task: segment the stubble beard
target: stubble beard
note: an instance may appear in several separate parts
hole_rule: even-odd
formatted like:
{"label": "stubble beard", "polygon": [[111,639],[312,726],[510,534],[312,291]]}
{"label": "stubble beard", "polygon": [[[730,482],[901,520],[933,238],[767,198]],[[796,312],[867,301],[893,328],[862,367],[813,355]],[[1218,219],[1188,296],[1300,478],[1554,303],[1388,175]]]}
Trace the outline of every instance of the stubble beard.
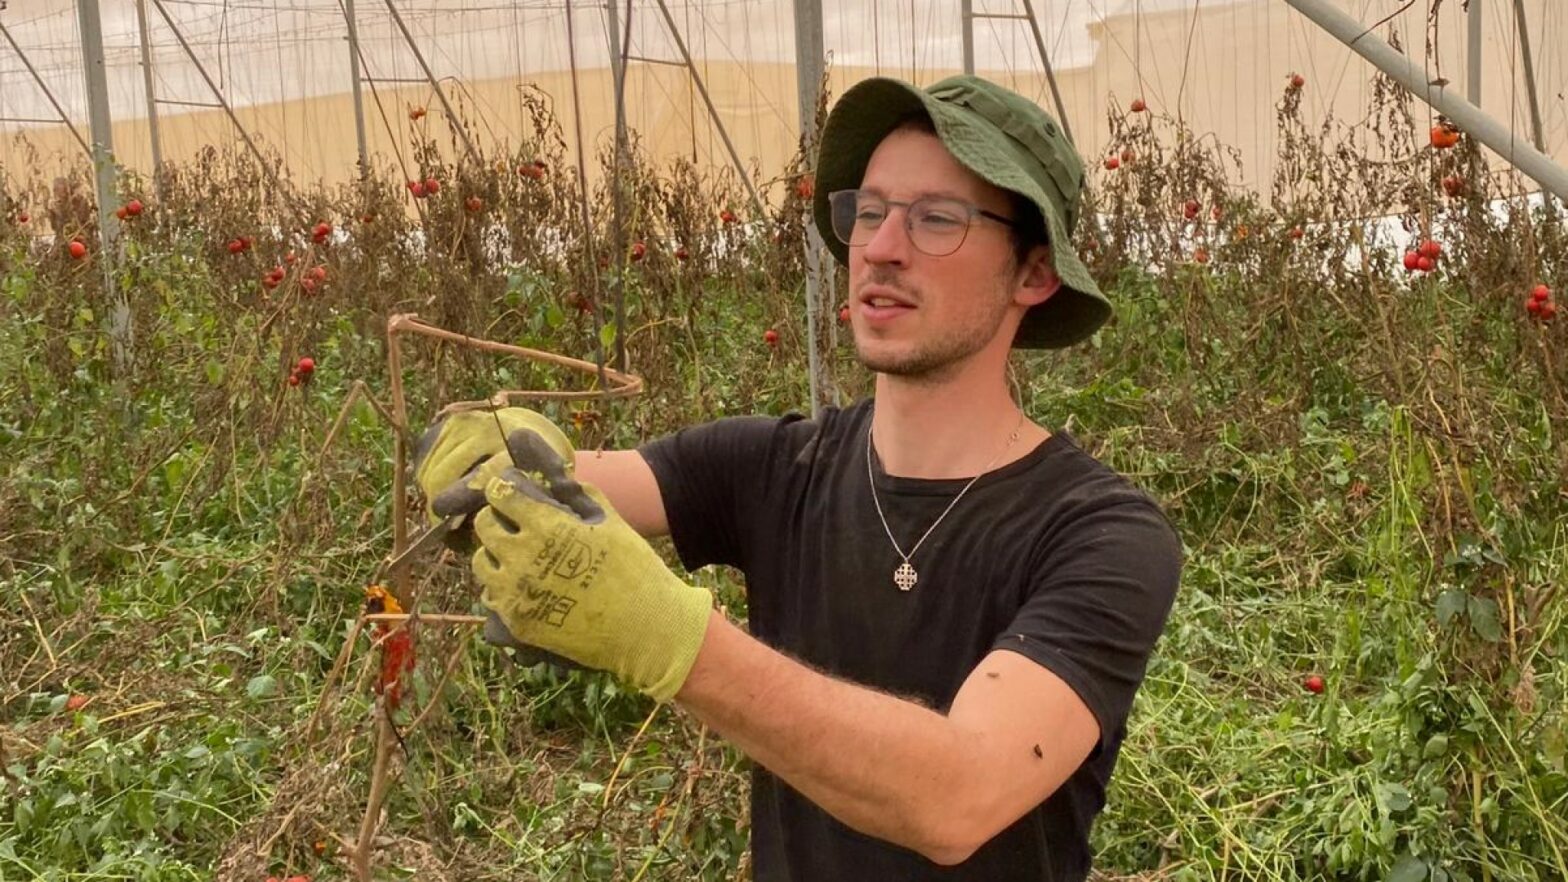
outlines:
{"label": "stubble beard", "polygon": [[[1007,276],[988,284],[985,291],[970,295],[983,297],[994,307],[988,314],[964,327],[939,329],[940,336],[918,343],[914,349],[901,352],[868,352],[865,342],[856,336],[856,357],[866,369],[924,385],[937,384],[953,376],[966,360],[990,344],[1006,316],[1008,303],[998,290]],[[876,283],[903,291],[909,288],[884,275],[872,278]],[[916,302],[922,302],[924,298],[916,297]]]}

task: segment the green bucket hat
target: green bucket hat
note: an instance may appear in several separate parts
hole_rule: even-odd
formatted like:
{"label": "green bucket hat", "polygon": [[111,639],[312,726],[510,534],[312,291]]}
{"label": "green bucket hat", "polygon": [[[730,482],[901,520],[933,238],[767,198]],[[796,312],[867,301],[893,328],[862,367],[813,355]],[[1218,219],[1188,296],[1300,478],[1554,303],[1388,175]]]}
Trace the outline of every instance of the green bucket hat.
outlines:
{"label": "green bucket hat", "polygon": [[912,112],[926,112],[948,151],[963,165],[993,185],[1020,194],[1037,205],[1046,223],[1054,266],[1063,286],[1044,302],[1031,308],[1024,316],[1012,346],[1018,348],[1043,349],[1068,347],[1087,338],[1109,318],[1113,309],[1070,244],[1084,182],[1083,161],[1056,121],[1035,103],[1014,92],[979,77],[968,75],[947,78],[923,90],[900,80],[878,77],[859,82],[842,95],[823,125],[813,206],[815,224],[838,262],[848,265],[848,248],[833,232],[829,193],[859,187],[874,150],[895,125]]}

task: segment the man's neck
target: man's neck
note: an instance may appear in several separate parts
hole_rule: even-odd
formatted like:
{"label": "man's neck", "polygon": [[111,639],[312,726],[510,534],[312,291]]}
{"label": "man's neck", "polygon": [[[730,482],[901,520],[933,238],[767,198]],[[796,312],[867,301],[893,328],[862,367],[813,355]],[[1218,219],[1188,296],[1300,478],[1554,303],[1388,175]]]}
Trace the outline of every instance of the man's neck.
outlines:
{"label": "man's neck", "polygon": [[[940,384],[920,383],[881,373],[877,378],[872,432],[876,452],[884,471],[895,476],[935,479],[972,477],[1016,460],[1037,446],[1050,434],[1022,416],[1000,375],[983,382],[961,376]],[[1018,440],[1008,443],[1013,431],[1018,430]]]}

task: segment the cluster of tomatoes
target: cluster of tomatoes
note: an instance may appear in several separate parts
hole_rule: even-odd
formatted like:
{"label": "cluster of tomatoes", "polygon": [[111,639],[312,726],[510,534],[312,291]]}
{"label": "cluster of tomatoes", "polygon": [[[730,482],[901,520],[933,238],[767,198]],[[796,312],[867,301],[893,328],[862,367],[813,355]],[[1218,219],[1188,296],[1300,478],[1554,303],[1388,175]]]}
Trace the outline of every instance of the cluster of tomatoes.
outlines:
{"label": "cluster of tomatoes", "polygon": [[1551,320],[1557,309],[1555,302],[1551,298],[1551,290],[1546,284],[1538,284],[1533,289],[1525,304],[1526,311],[1542,322]]}
{"label": "cluster of tomatoes", "polygon": [[1431,239],[1427,239],[1419,244],[1415,249],[1406,252],[1403,259],[1403,265],[1407,271],[1416,272],[1430,272],[1435,269],[1442,252],[1442,247],[1440,243]]}
{"label": "cluster of tomatoes", "polygon": [[138,217],[144,212],[144,204],[138,199],[133,199],[116,209],[115,216],[122,221],[126,221],[132,218]]}
{"label": "cluster of tomatoes", "polygon": [[288,381],[290,386],[300,386],[309,382],[316,367],[314,359],[308,356],[300,358],[291,372]]}

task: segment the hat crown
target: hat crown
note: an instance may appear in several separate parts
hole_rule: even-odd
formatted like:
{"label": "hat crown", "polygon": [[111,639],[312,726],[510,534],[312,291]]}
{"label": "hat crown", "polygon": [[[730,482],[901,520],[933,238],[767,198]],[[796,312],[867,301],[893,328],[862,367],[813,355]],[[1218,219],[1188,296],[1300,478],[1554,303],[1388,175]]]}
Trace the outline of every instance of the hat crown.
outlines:
{"label": "hat crown", "polygon": [[926,93],[942,102],[961,106],[977,114],[1012,140],[1038,164],[1036,168],[1024,170],[1050,194],[1057,196],[1069,228],[1074,226],[1085,181],[1082,160],[1057,121],[1034,102],[993,82],[971,75],[960,75],[947,78],[929,87]]}

